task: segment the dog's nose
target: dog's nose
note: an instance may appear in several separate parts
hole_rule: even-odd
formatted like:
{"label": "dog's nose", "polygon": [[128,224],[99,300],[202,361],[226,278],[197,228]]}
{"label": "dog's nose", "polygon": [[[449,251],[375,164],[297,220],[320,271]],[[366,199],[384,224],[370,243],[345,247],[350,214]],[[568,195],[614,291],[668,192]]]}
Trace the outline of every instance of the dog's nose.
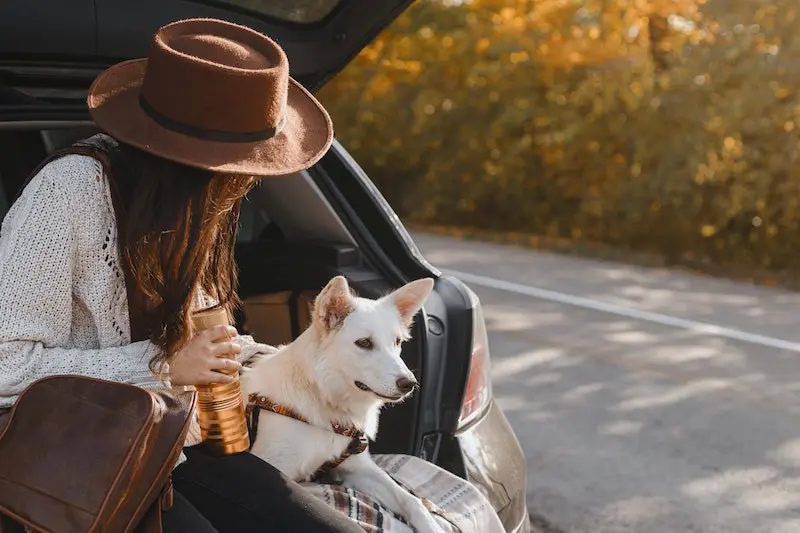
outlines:
{"label": "dog's nose", "polygon": [[413,379],[409,379],[408,377],[402,377],[397,379],[396,385],[399,391],[405,394],[411,392],[417,384],[417,381]]}

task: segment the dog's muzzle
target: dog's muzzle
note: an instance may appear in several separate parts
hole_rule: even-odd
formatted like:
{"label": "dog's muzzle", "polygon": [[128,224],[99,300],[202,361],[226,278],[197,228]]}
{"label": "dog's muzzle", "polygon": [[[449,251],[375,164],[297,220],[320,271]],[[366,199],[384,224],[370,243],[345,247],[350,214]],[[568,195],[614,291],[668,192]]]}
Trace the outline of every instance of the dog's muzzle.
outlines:
{"label": "dog's muzzle", "polygon": [[395,402],[401,400],[407,396],[415,388],[416,384],[413,385],[408,391],[404,391],[400,394],[395,396],[389,396],[378,393],[369,387],[361,381],[355,381],[354,383],[356,387],[363,391],[368,392],[388,401]]}

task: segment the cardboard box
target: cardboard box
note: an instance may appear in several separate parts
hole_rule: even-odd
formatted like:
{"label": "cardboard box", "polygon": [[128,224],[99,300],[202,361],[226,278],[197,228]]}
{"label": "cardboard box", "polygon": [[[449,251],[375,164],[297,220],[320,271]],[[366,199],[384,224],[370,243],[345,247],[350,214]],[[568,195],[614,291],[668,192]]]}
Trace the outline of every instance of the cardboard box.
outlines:
{"label": "cardboard box", "polygon": [[275,346],[289,343],[297,336],[310,326],[313,301],[317,294],[312,291],[299,292],[289,291],[280,292],[254,296],[243,300],[242,310],[244,314],[245,325],[256,341]]}
{"label": "cardboard box", "polygon": [[299,294],[297,304],[297,309],[299,333],[301,333],[310,326],[313,309],[313,302],[317,295],[317,293],[310,291],[306,291]]}

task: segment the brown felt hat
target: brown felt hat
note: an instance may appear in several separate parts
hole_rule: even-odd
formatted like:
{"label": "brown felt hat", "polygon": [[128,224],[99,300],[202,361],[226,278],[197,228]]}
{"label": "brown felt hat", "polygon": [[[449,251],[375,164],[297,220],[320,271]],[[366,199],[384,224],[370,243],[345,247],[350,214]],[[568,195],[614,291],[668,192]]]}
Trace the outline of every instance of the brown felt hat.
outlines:
{"label": "brown felt hat", "polygon": [[333,129],[329,115],[314,97],[289,76],[288,60],[284,52],[273,40],[249,28],[214,19],[188,19],[169,24],[159,29],[154,38],[148,58],[128,61],[113,66],[97,77],[89,91],[88,108],[97,125],[118,140],[169,160],[221,173],[260,176],[285,175],[308,168],[320,159],[332,143]]}

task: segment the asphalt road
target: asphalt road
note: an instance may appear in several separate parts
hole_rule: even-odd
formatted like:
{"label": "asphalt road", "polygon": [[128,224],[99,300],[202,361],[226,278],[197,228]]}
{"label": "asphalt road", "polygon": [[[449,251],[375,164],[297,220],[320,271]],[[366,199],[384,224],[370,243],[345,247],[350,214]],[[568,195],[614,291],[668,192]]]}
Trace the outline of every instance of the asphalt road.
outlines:
{"label": "asphalt road", "polygon": [[800,533],[800,294],[708,278],[572,258],[507,247],[415,234],[415,239],[427,258],[440,269],[457,273],[481,298],[490,333],[494,392],[525,449],[528,466],[528,506],[532,513],[567,533]]}

